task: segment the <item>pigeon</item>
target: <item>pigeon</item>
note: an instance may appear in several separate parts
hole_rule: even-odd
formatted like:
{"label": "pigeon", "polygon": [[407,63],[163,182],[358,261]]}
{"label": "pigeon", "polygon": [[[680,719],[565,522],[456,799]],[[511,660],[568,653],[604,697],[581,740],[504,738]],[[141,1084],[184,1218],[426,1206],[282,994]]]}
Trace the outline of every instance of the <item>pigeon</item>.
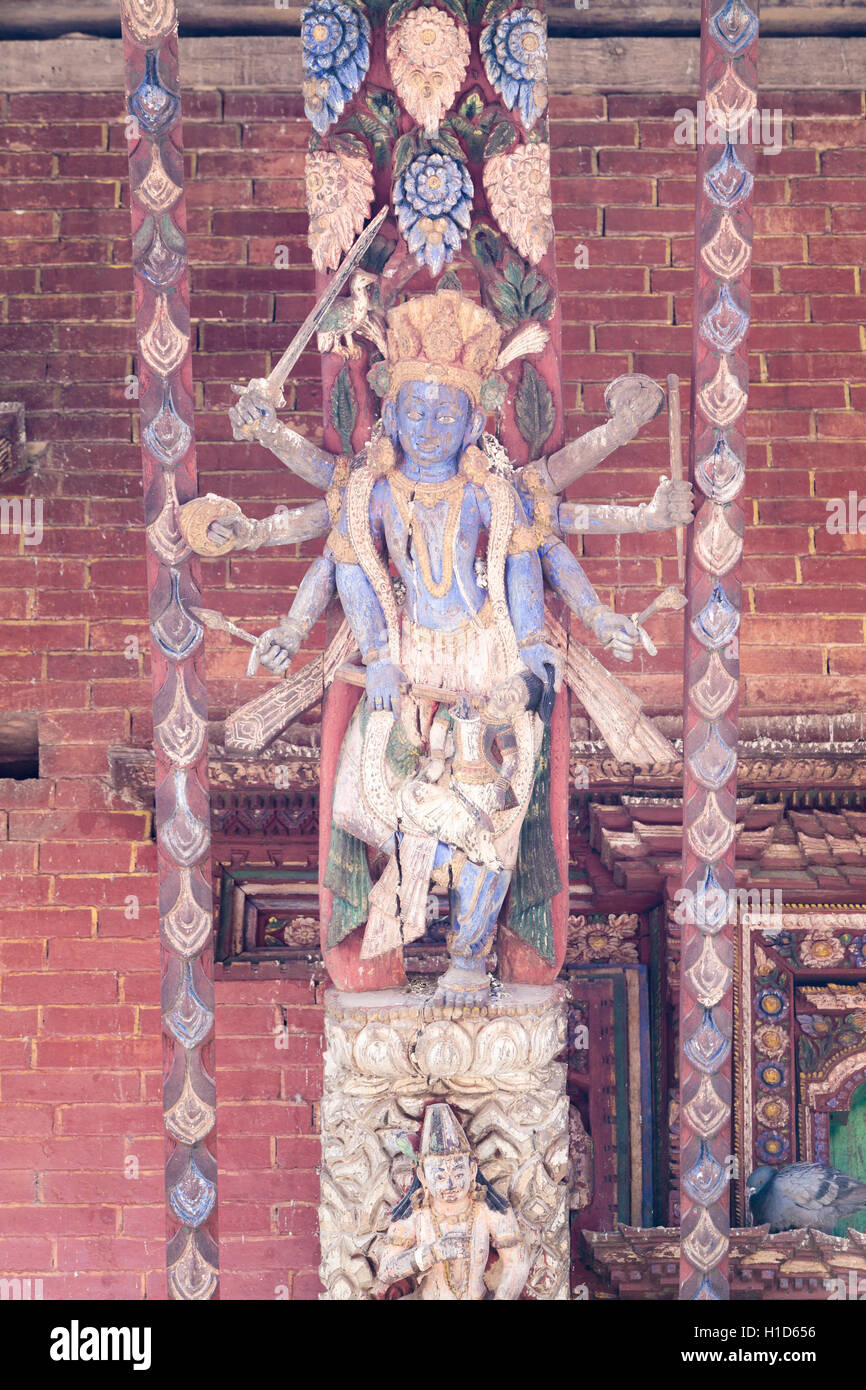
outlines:
{"label": "pigeon", "polygon": [[811,1228],[831,1233],[838,1221],[854,1215],[866,1207],[866,1184],[826,1164],[799,1162],[776,1169],[768,1165],[761,1165],[749,1176],[746,1189],[754,1224],[769,1223],[770,1233],[793,1229]]}

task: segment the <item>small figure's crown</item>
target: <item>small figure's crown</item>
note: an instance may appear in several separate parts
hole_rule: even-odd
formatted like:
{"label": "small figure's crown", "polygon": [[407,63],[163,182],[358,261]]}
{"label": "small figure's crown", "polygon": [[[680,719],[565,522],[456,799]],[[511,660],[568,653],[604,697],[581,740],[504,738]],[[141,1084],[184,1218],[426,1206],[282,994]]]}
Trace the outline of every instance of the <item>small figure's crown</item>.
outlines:
{"label": "small figure's crown", "polygon": [[461,1153],[471,1155],[471,1149],[464,1131],[450,1106],[444,1103],[437,1103],[428,1107],[424,1117],[420,1147],[420,1157],[443,1156]]}
{"label": "small figure's crown", "polygon": [[495,372],[502,334],[493,315],[457,291],[444,290],[434,294],[414,297],[388,312],[388,344],[389,394],[393,395],[408,381],[429,381],[458,388],[468,395],[475,407],[480,403],[483,384]]}

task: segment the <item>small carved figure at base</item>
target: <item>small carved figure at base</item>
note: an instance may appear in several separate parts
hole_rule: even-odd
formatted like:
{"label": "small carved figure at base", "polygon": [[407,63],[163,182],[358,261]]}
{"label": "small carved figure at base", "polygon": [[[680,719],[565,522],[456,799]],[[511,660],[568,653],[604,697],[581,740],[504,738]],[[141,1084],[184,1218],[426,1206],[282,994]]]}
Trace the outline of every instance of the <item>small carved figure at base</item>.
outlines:
{"label": "small carved figure at base", "polygon": [[[378,1282],[381,1289],[411,1277],[418,1282],[406,1299],[459,1301],[516,1300],[524,1288],[530,1269],[530,1253],[511,1206],[481,1175],[464,1132],[450,1106],[436,1102],[425,1113],[416,1179],[407,1194],[394,1209],[379,1263]],[[485,1276],[491,1245],[499,1257],[486,1282]]]}

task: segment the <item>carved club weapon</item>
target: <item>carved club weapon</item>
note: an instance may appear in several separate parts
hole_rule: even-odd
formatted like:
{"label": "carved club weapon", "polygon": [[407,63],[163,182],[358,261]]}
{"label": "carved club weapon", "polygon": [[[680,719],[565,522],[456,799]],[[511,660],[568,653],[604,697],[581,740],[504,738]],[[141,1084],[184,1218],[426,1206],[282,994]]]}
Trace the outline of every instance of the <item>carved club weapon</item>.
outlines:
{"label": "carved club weapon", "polygon": [[210,629],[224,631],[252,645],[254,649],[250,656],[247,671],[248,677],[257,673],[259,662],[259,638],[236,625],[216,610],[197,607],[192,607],[188,610],[197,620]]}
{"label": "carved club weapon", "polygon": [[648,654],[652,656],[657,655],[657,648],[643,626],[647,619],[660,611],[678,611],[685,607],[688,601],[684,594],[674,586],[669,586],[664,590],[641,612],[632,615],[631,620],[639,629],[641,642]]}

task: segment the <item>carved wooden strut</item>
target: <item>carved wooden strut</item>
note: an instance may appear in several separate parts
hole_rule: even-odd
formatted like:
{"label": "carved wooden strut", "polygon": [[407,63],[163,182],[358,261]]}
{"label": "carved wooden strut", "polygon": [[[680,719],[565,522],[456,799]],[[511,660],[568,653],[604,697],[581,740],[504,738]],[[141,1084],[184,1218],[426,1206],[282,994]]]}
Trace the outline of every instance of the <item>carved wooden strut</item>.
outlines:
{"label": "carved wooden strut", "polygon": [[207,774],[207,716],[203,666],[203,629],[190,612],[200,601],[196,578],[198,565],[177,524],[178,505],[196,496],[188,274],[175,5],[172,0],[121,0],[127,114],[141,434],[151,632],[164,1063],[163,1102],[166,1146],[167,1272],[169,1296],[181,1300],[211,1299],[218,1295],[216,1116],[213,1052],[212,904],[208,861],[210,838]]}
{"label": "carved wooden strut", "polygon": [[708,134],[727,132],[727,140],[698,146],[690,453],[690,473],[699,491],[699,508],[689,534],[685,641],[683,885],[693,905],[682,928],[680,1015],[680,1166],[682,1247],[679,1298],[686,1300],[727,1300],[731,1159],[731,1081],[734,927],[727,904],[735,882],[736,810],[739,673],[740,572],[744,523],[742,501],[746,455],[747,356],[755,151],[745,124],[756,107],[758,18],[744,0],[702,0],[700,95]]}

